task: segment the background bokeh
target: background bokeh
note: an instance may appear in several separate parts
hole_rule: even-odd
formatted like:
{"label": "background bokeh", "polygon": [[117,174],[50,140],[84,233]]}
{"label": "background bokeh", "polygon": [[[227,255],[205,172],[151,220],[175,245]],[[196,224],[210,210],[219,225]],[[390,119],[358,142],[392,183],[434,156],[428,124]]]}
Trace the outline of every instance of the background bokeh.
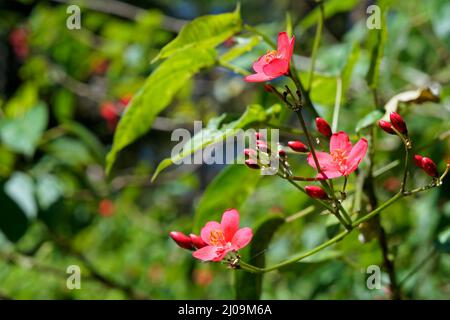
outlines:
{"label": "background bokeh", "polygon": [[[172,230],[191,232],[194,213],[207,186],[225,165],[193,165],[175,166],[160,175],[154,184],[149,180],[158,163],[169,155],[175,143],[170,140],[172,130],[181,126],[192,130],[194,120],[207,121],[225,112],[233,118],[241,115],[248,104],[258,103],[268,109],[276,101],[259,86],[245,83],[241,76],[223,68],[214,68],[200,73],[179,92],[169,108],[159,115],[149,133],[122,151],[109,178],[104,175],[104,158],[111,145],[115,127],[128,102],[156,66],[150,62],[186,21],[202,15],[235,10],[236,2],[219,0],[86,1],[81,12],[81,30],[67,30],[66,1],[5,0],[0,5],[0,298],[20,299],[227,299],[235,297],[234,272],[223,265],[196,262],[188,252],[177,247],[167,235]],[[439,91],[440,101],[399,105],[414,140],[415,152],[431,156],[442,171],[449,160],[450,66],[450,2],[443,0],[389,1],[386,44],[380,68],[378,95],[383,104],[400,92],[429,86]],[[405,298],[426,299],[450,299],[450,222],[449,179],[442,187],[398,202],[381,214],[398,272]],[[313,84],[312,99],[325,119],[331,120],[336,93],[336,78],[357,46],[359,54],[341,108],[339,128],[356,135],[357,122],[373,110],[373,98],[365,79],[370,60],[370,39],[366,25],[366,9],[373,1],[331,0],[325,2],[327,17],[316,66],[319,74]],[[387,290],[368,290],[365,284],[367,265],[381,265],[382,257],[377,241],[361,242],[357,231],[331,249],[302,263],[267,274],[264,278],[262,299],[386,299]],[[269,1],[243,0],[241,9],[244,22],[253,25],[273,39],[286,25],[286,12],[292,17],[296,37],[295,60],[300,73],[308,69],[317,15],[313,1],[277,0]],[[242,224],[251,227],[268,214],[292,215],[310,206],[310,200],[277,177],[263,177],[240,209]],[[272,264],[325,241],[334,231],[328,218],[315,210],[306,216],[283,225],[277,232],[266,252],[267,263]],[[377,130],[376,169],[403,157],[403,149],[398,140]],[[397,165],[377,178],[377,194],[381,202],[396,193],[400,184],[401,166]],[[82,290],[68,290],[66,286],[66,267],[79,264],[82,271]],[[262,41],[254,49],[235,60],[234,64],[248,70],[254,60],[269,48]],[[410,186],[421,186],[430,180],[423,172],[410,166]],[[294,117],[285,119],[287,128],[280,136],[285,143],[296,135],[287,129],[299,127]],[[293,156],[294,169],[299,173],[311,174],[302,157]],[[244,33],[217,49],[224,51],[249,34]],[[247,182],[237,177],[230,183],[241,184]],[[225,189],[222,197],[232,196]]]}

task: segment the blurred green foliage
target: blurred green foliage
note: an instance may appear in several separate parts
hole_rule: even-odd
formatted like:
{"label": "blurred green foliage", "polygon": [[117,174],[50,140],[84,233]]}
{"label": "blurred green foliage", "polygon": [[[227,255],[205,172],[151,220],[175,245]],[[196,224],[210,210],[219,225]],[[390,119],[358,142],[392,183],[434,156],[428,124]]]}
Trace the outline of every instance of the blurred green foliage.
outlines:
{"label": "blurred green foliage", "polygon": [[[261,127],[281,124],[282,143],[297,136],[298,122],[288,110],[270,109],[277,101],[258,86],[247,84],[233,71],[249,70],[253,61],[270,48],[259,36],[245,29],[236,13],[224,14],[233,18],[206,32],[215,39],[203,43],[196,30],[183,39],[191,51],[173,55],[174,45],[166,46],[185,22],[204,14],[231,12],[237,7],[235,1],[131,1],[124,11],[104,1],[98,9],[82,5],[81,30],[66,29],[66,5],[56,1],[22,1],[0,4],[0,297],[19,299],[219,299],[259,296],[264,299],[386,299],[387,291],[366,289],[366,267],[383,262],[377,241],[361,242],[356,231],[335,246],[296,264],[264,275],[263,280],[227,268],[219,263],[199,263],[167,237],[170,230],[197,231],[205,221],[218,219],[226,207],[237,206],[241,213],[241,225],[253,227],[279,221],[311,207],[311,200],[278,177],[258,176],[244,166],[177,166],[162,172],[152,184],[150,180],[160,162],[171,155],[170,131],[178,127],[192,128],[193,120],[209,121],[211,142],[222,139],[224,128]],[[434,158],[441,172],[449,160],[450,100],[450,2],[442,0],[396,2],[383,0],[380,4],[389,8],[381,31],[366,28],[366,9],[373,1],[329,0],[324,2],[326,19],[310,95],[321,116],[332,122],[338,82],[342,91],[338,128],[352,134],[352,139],[365,134],[383,112],[375,113],[370,84],[377,82],[378,99],[383,105],[398,93],[429,86],[439,86],[440,102],[400,103],[398,107],[407,122],[415,152]],[[424,299],[450,299],[449,223],[450,219],[449,179],[439,188],[397,202],[382,213],[382,224],[386,230],[405,298]],[[285,15],[288,11],[296,38],[295,60],[301,79],[307,83],[312,45],[319,13],[311,1],[248,1],[241,2],[242,23],[253,25],[271,39],[286,28]],[[303,216],[279,225],[276,230],[258,232],[257,242],[241,254],[258,265],[272,265],[327,241],[336,231],[336,221],[315,208]],[[402,157],[403,150],[399,140],[376,130],[375,171]],[[376,178],[378,201],[384,201],[397,192],[402,172],[399,164]],[[122,101],[131,94],[134,98],[118,127],[120,152],[108,178],[105,174],[105,156],[112,147],[114,131],[127,102]],[[80,291],[66,289],[66,267],[80,264],[82,274]],[[411,164],[409,187],[425,185],[429,178]],[[301,156],[293,155],[291,161],[297,175],[313,175]],[[199,46],[217,47],[210,57]],[[378,67],[371,66],[371,54],[379,55]],[[357,181],[352,177],[347,188],[354,191]],[[165,61],[150,63],[160,52]],[[181,65],[179,74],[170,69]],[[387,274],[383,274],[383,284],[388,282]],[[239,31],[230,41],[226,38]]]}

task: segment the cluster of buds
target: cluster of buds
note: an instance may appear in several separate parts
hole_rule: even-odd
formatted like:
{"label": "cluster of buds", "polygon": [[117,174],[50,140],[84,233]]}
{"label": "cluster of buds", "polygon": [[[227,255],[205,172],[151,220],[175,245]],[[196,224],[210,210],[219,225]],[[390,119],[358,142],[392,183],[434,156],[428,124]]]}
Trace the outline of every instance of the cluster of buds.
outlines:
{"label": "cluster of buds", "polygon": [[266,141],[264,136],[260,131],[254,134],[256,139],[255,149],[248,148],[244,149],[244,154],[246,158],[245,163],[249,168],[254,169],[260,169],[269,170],[274,162],[274,157],[276,157],[283,162],[286,158],[286,152],[280,147],[277,148],[276,152],[273,151]]}
{"label": "cluster of buds", "polygon": [[391,114],[390,112],[390,122],[384,120],[380,120],[378,123],[380,128],[386,132],[386,133],[394,135],[398,133],[397,132],[403,135],[407,136],[408,132],[406,124],[402,117],[397,113],[396,112],[392,112]]}
{"label": "cluster of buds", "polygon": [[429,158],[428,157],[424,157],[420,155],[416,155],[415,154],[414,159],[415,164],[430,176],[434,178],[438,178],[440,176],[439,175],[436,164]]}
{"label": "cluster of buds", "polygon": [[169,233],[169,235],[176,243],[179,247],[189,250],[196,250],[204,247],[208,245],[202,240],[202,239],[199,235],[191,234],[188,236],[181,232],[177,231],[173,231]]}
{"label": "cluster of buds", "polygon": [[108,128],[112,131],[115,129],[121,113],[126,109],[132,97],[132,94],[126,94],[117,101],[116,102],[108,101],[103,102],[100,107],[100,114],[103,119],[107,122]]}

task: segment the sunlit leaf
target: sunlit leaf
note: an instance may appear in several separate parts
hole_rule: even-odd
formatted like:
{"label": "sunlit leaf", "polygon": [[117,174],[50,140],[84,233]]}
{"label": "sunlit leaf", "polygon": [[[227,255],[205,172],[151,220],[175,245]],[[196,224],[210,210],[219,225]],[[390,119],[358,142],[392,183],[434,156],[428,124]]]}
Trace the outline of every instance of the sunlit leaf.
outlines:
{"label": "sunlit leaf", "polygon": [[22,172],[15,172],[5,184],[4,191],[10,198],[16,202],[29,219],[37,217],[37,207],[36,200],[34,196],[35,188],[33,179],[28,175]]}
{"label": "sunlit leaf", "polygon": [[144,134],[150,129],[153,122],[156,117],[171,101],[173,97],[184,85],[189,78],[203,68],[213,65],[215,60],[215,52],[212,50],[208,50],[196,48],[191,48],[164,61],[147,79],[143,87],[133,98],[124,115],[120,121],[117,127],[112,148],[107,156],[106,163],[106,172],[110,171],[115,161],[118,152]]}
{"label": "sunlit leaf", "polygon": [[358,122],[355,130],[356,132],[360,132],[361,130],[370,126],[377,122],[379,120],[380,120],[383,115],[383,113],[382,112],[378,110],[375,110],[369,113],[360,120]]}
{"label": "sunlit leaf", "polygon": [[195,19],[183,27],[177,37],[172,41],[162,48],[158,56],[154,58],[152,62],[156,61],[159,59],[166,58],[174,54],[194,47],[198,48],[202,47],[209,48],[213,48],[226,40],[236,33],[240,31],[242,27],[242,23],[240,15],[240,7],[239,4],[234,12],[215,15],[207,15]]}
{"label": "sunlit leaf", "polygon": [[259,105],[250,105],[242,116],[238,119],[232,122],[222,125],[223,116],[211,120],[205,129],[193,136],[190,140],[186,142],[180,153],[169,159],[169,158],[162,161],[158,166],[152,178],[152,182],[165,169],[171,165],[189,156],[211,144],[220,142],[236,134],[237,130],[245,128],[251,125],[264,122],[274,115],[281,111],[280,105],[275,105],[266,110]]}

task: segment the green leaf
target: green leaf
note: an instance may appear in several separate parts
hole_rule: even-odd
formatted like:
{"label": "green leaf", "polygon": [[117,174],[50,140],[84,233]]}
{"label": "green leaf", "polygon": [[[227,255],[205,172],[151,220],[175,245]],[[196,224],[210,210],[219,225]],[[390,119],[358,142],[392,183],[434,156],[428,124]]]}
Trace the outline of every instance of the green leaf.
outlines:
{"label": "green leaf", "polygon": [[370,30],[370,34],[375,34],[376,40],[372,46],[371,50],[371,54],[370,65],[368,71],[366,75],[366,80],[370,88],[374,89],[378,87],[378,82],[380,67],[384,52],[384,48],[387,38],[387,27],[386,18],[387,6],[385,1],[380,1],[381,11],[381,29],[376,29]]}
{"label": "green leaf", "polygon": [[275,114],[279,113],[281,110],[281,106],[277,104],[266,110],[261,105],[252,105],[248,106],[244,114],[239,119],[224,125],[220,125],[225,115],[211,119],[206,128],[196,134],[188,141],[183,145],[183,149],[173,157],[165,159],[159,164],[152,178],[152,182],[165,169],[174,163],[178,163],[183,159],[206,147],[207,146],[224,140],[236,134],[239,129],[245,128],[256,123],[262,123]]}
{"label": "green leaf", "polygon": [[206,189],[198,205],[194,218],[194,232],[199,232],[206,222],[211,221],[220,221],[221,216],[226,209],[233,208],[239,209],[240,207],[255,188],[261,177],[259,170],[252,170],[244,165],[235,164],[227,167],[219,173]]}
{"label": "green leaf", "polygon": [[383,113],[382,112],[378,110],[375,110],[369,113],[361,119],[358,122],[355,130],[357,133],[366,128],[374,124],[375,123],[383,117]]}
{"label": "green leaf", "polygon": [[242,29],[242,21],[240,15],[240,7],[239,4],[234,12],[215,15],[207,15],[195,19],[183,27],[175,39],[162,48],[159,54],[152,61],[152,63],[160,59],[166,58],[172,55],[190,48],[213,48],[223,42]]}
{"label": "green leaf", "polygon": [[57,139],[52,141],[45,146],[45,149],[49,155],[51,155],[62,163],[74,167],[80,167],[85,166],[94,162],[93,158],[89,150],[83,143],[76,139],[69,137],[61,137]]}
{"label": "green leaf", "polygon": [[[244,261],[248,262],[250,264],[261,268],[265,268],[265,253],[273,236],[276,231],[286,220],[280,215],[270,215],[272,216],[265,217],[260,221],[254,229],[254,235],[249,247],[243,250],[240,253]],[[259,299],[261,295],[261,291],[263,276],[262,272],[258,274],[241,271],[235,272],[235,287],[236,299]]]}
{"label": "green leaf", "polygon": [[133,98],[127,110],[118,125],[114,138],[113,146],[106,159],[106,172],[109,173],[115,161],[118,152],[144,134],[148,131],[157,115],[168,106],[174,96],[185,84],[191,77],[201,69],[210,66],[214,64],[216,55],[214,50],[209,50],[197,48],[191,48],[164,61],[147,79],[143,87]]}
{"label": "green leaf", "polygon": [[37,215],[37,210],[38,212],[36,201],[34,196],[34,192],[35,188],[33,179],[28,175],[22,172],[15,172],[5,184],[4,191],[10,198],[16,202],[29,219],[35,218]]}
{"label": "green leaf", "polygon": [[247,52],[251,51],[255,46],[261,42],[261,37],[259,36],[254,36],[249,38],[245,38],[238,44],[220,56],[219,61],[222,64],[227,63],[237,58]]}
{"label": "green leaf", "polygon": [[6,118],[0,123],[0,137],[3,143],[13,151],[24,154],[29,157],[33,155],[44,130],[46,129],[48,121],[48,111],[46,106],[42,102],[28,111],[22,116],[14,119]]}
{"label": "green leaf", "polygon": [[15,201],[10,198],[4,191],[5,187],[4,184],[0,184],[0,201],[2,209],[0,213],[0,229],[3,233],[10,241],[15,242],[19,240],[25,233],[28,227],[28,220],[26,215]]}

